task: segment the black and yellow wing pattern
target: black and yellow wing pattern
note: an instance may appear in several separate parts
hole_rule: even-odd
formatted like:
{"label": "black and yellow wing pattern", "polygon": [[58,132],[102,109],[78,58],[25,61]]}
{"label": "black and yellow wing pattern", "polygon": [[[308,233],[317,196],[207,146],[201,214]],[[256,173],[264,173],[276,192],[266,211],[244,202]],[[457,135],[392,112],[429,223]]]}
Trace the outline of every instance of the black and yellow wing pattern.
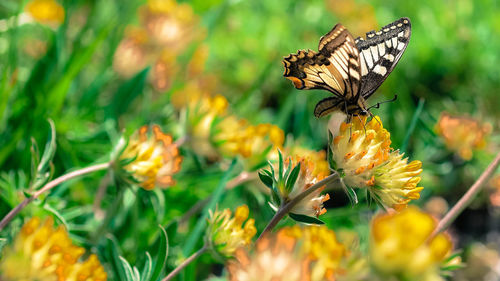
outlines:
{"label": "black and yellow wing pattern", "polygon": [[284,76],[293,82],[294,86],[298,89],[323,89],[331,92],[333,96],[321,100],[316,106],[314,113],[316,117],[324,116],[335,110],[341,110],[350,115],[366,114],[367,110],[364,104],[365,99],[371,96],[387,77],[394,68],[408,44],[411,33],[411,25],[409,19],[402,18],[384,27],[378,32],[372,31],[367,33],[365,39],[360,37],[355,39],[343,25],[338,24],[329,32],[320,39],[318,52],[301,50],[284,58],[283,63],[285,68]]}
{"label": "black and yellow wing pattern", "polygon": [[360,93],[362,97],[366,99],[374,93],[392,71],[400,59],[408,44],[411,34],[411,24],[409,18],[402,18],[392,23],[385,26],[378,32],[373,31],[366,33],[366,39],[359,37],[356,40],[356,45],[360,53],[361,67],[361,86]]}

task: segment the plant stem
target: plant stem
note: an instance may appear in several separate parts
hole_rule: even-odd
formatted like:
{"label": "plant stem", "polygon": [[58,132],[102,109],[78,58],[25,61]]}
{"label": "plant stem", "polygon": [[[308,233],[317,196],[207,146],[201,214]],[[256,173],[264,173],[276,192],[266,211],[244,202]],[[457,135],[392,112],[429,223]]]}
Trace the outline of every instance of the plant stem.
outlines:
{"label": "plant stem", "polygon": [[20,211],[30,203],[36,199],[45,192],[50,190],[60,184],[66,181],[82,175],[101,170],[106,169],[110,166],[110,162],[99,164],[84,168],[68,173],[57,178],[51,181],[46,184],[40,189],[35,192],[31,197],[26,198],[17,206],[8,213],[0,222],[0,230],[2,230]]}
{"label": "plant stem", "polygon": [[193,261],[204,253],[208,248],[205,244],[202,248],[193,254],[185,260],[177,267],[165,277],[162,281],[166,281],[170,280],[174,277],[180,272]]}
{"label": "plant stem", "polygon": [[257,242],[275,227],[281,219],[287,215],[295,205],[313,192],[325,185],[338,179],[339,175],[335,171],[334,173],[313,185],[304,191],[293,199],[287,203],[283,204],[278,210],[274,216],[260,235],[256,242]]}
{"label": "plant stem", "polygon": [[108,172],[102,179],[100,183],[95,197],[93,206],[94,216],[96,219],[100,219],[104,218],[104,211],[101,207],[101,203],[106,193],[107,189],[109,183],[112,178],[112,174]]}
{"label": "plant stem", "polygon": [[495,171],[500,163],[500,151],[495,158],[477,180],[470,188],[445,216],[439,223],[434,232],[431,236],[432,237],[441,232],[447,229],[451,224],[464,209],[471,203],[475,196],[481,189],[486,182]]}

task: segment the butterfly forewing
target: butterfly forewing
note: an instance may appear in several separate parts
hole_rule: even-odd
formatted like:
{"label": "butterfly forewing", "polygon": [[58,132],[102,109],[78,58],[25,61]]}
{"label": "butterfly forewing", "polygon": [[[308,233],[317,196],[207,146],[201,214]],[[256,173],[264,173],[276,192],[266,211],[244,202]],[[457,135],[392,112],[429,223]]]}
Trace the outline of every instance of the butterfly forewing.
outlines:
{"label": "butterfly forewing", "polygon": [[[352,36],[342,25],[338,24],[326,35],[321,38],[320,43],[319,53],[312,51],[300,51],[296,54],[292,54],[282,60],[285,67],[284,76],[292,81],[297,89],[324,89],[329,91],[339,97],[350,98],[359,91],[359,82],[360,78],[359,71],[359,54]],[[355,79],[350,80],[354,75]]]}
{"label": "butterfly forewing", "polygon": [[374,93],[392,71],[400,59],[408,44],[411,34],[411,24],[409,18],[402,18],[392,23],[385,26],[377,32],[373,31],[366,33],[366,40],[360,37],[356,39],[356,45],[360,53],[361,71],[361,84],[360,95],[366,99]]}
{"label": "butterfly forewing", "polygon": [[344,85],[344,92],[342,96],[346,99],[351,99],[357,95],[359,91],[360,79],[360,66],[359,53],[353,37],[345,27],[341,24],[337,24],[332,30],[322,37],[321,37],[318,48],[319,52],[325,56],[335,67],[339,74],[341,74]]}

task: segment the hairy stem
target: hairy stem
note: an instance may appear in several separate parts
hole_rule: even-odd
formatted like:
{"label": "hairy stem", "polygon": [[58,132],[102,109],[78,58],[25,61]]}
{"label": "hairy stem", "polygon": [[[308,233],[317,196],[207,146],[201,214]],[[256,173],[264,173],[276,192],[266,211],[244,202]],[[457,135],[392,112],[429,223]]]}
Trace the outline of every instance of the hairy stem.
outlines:
{"label": "hairy stem", "polygon": [[278,223],[282,219],[291,211],[293,207],[310,194],[323,186],[328,184],[338,179],[339,175],[336,172],[318,182],[307,189],[300,194],[292,200],[285,204],[280,207],[274,216],[268,224],[257,240],[257,242],[274,228]]}
{"label": "hairy stem", "polygon": [[97,171],[106,169],[110,166],[110,162],[95,165],[74,171],[61,176],[51,181],[46,184],[40,189],[35,192],[32,196],[25,199],[17,206],[8,213],[0,222],[0,231],[25,207],[30,203],[36,199],[42,194],[50,190],[60,184],[68,180],[87,174]]}
{"label": "hairy stem", "polygon": [[431,237],[447,229],[451,224],[457,217],[473,200],[482,187],[490,177],[496,170],[500,163],[500,151],[495,158],[481,175],[465,194],[462,197],[452,208],[439,223]]}
{"label": "hairy stem", "polygon": [[208,248],[205,244],[202,248],[193,254],[185,260],[177,267],[165,277],[162,281],[167,281],[172,279],[173,278],[187,266],[193,261],[204,253]]}

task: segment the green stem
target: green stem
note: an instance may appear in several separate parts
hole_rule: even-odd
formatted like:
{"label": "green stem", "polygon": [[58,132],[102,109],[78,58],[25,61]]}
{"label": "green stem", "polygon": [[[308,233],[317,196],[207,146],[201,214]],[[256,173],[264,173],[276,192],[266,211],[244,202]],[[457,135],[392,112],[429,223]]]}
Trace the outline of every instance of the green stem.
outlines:
{"label": "green stem", "polygon": [[208,248],[205,244],[202,248],[193,254],[185,260],[177,267],[165,277],[162,281],[167,281],[172,279],[173,278],[187,266],[193,261],[204,253],[205,253]]}
{"label": "green stem", "polygon": [[8,213],[0,222],[0,231],[25,207],[30,203],[36,199],[42,194],[48,191],[62,183],[68,180],[87,174],[97,171],[106,169],[110,167],[110,162],[98,164],[71,172],[61,176],[51,181],[46,184],[40,189],[35,192],[32,196],[25,199],[17,206]]}
{"label": "green stem", "polygon": [[118,191],[117,195],[113,201],[113,202],[107,210],[104,218],[102,223],[91,237],[90,240],[96,244],[97,244],[99,239],[102,237],[108,226],[112,218],[114,218],[118,212],[123,201],[123,197],[125,189],[124,187],[117,184],[116,186],[118,190]]}

